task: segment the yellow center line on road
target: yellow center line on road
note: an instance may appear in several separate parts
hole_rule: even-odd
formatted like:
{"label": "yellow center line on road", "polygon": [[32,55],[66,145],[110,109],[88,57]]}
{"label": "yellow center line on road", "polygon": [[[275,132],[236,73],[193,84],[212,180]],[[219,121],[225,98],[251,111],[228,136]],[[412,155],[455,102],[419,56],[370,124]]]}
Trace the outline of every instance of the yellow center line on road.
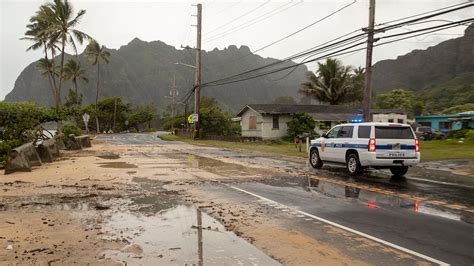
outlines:
{"label": "yellow center line on road", "polygon": [[298,210],[280,203],[267,198],[245,190],[239,188],[234,186],[225,184],[227,186],[233,189],[238,191],[252,196],[264,201],[271,202],[278,205],[291,210],[307,217],[309,217],[341,229],[374,241],[398,250],[412,255],[433,263],[444,266],[449,264],[445,262],[436,259],[409,249],[381,239],[342,225],[336,223],[320,217],[308,213],[303,211]]}
{"label": "yellow center line on road", "polygon": [[427,203],[432,205],[436,205],[457,210],[467,211],[470,212],[474,212],[474,209],[472,209],[467,206],[459,204],[452,204],[444,201],[438,200],[434,200],[424,197],[411,195],[388,190],[384,188],[376,188],[366,185],[360,184],[356,184],[339,180],[331,180],[333,179],[317,176],[309,176],[308,174],[304,174],[309,178],[316,180],[320,180],[329,183],[342,185],[365,190],[369,191],[383,194],[387,195],[396,196],[403,199],[411,200],[415,200],[419,202]]}

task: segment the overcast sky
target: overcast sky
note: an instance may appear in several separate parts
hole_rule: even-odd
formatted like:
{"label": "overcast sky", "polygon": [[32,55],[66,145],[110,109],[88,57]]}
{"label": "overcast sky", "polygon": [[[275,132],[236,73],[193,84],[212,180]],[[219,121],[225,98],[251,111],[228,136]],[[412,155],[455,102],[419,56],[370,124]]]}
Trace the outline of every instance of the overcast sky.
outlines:
{"label": "overcast sky", "polygon": [[[203,6],[203,49],[210,50],[217,48],[222,49],[230,45],[247,45],[254,51],[299,29],[304,27],[354,1],[342,0],[233,1],[211,0],[202,2]],[[74,0],[73,4],[76,12],[81,8],[87,11],[78,28],[92,36],[102,44],[110,48],[117,49],[131,41],[135,37],[145,41],[160,40],[178,48],[182,45],[195,46],[196,30],[194,26],[196,9],[192,4],[196,1],[169,1],[147,0],[138,1],[98,0]],[[18,40],[23,36],[29,18],[45,0],[0,0],[0,32],[1,36],[0,45],[0,101],[13,88],[15,80],[25,67],[42,56],[40,51],[26,52],[29,42]],[[279,43],[258,52],[263,57],[283,58],[360,28],[368,26],[368,0],[359,0],[347,8],[325,20]],[[377,0],[376,9],[376,24],[464,2],[463,0]],[[385,59],[393,59],[414,49],[425,49],[447,39],[460,37],[466,28],[462,26],[445,31],[375,48],[374,53],[374,62]],[[340,58],[344,63],[362,67],[365,63],[365,51]],[[474,17],[474,9],[470,8],[443,16],[438,18],[456,20]],[[399,31],[406,31],[415,27],[407,27]],[[316,64],[307,65],[310,69],[314,69]],[[84,45],[79,50],[83,52]]]}

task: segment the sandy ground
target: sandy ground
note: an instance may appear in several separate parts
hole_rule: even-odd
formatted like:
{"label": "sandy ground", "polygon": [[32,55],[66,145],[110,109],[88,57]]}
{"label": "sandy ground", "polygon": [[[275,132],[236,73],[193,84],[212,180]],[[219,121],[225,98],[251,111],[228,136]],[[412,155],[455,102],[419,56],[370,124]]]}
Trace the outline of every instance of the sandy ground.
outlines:
{"label": "sandy ground", "polygon": [[[176,151],[190,149],[189,145],[175,145],[171,150],[158,145],[135,146],[113,145],[95,142],[93,148],[75,152],[65,152],[61,158],[53,163],[37,167],[31,173],[18,173],[0,176],[0,265],[26,264],[31,265],[99,264],[112,265],[120,263],[107,257],[104,252],[112,250],[137,256],[142,253],[141,247],[133,242],[133,237],[127,237],[121,232],[113,234],[103,227],[114,212],[149,210],[129,203],[130,199],[138,198],[144,200],[151,196],[161,198],[174,197],[184,203],[193,204],[220,221],[227,230],[235,232],[271,257],[286,265],[364,265],[368,263],[343,253],[339,248],[308,236],[303,232],[289,228],[284,224],[278,223],[258,206],[219,198],[200,189],[199,183],[216,182],[237,176],[241,179],[257,179],[269,174],[273,169],[260,168],[224,158],[214,159],[201,158]],[[401,259],[408,256],[363,239],[357,239],[358,248],[370,250],[379,249]],[[333,228],[325,228],[330,234],[341,239],[354,237]]]}

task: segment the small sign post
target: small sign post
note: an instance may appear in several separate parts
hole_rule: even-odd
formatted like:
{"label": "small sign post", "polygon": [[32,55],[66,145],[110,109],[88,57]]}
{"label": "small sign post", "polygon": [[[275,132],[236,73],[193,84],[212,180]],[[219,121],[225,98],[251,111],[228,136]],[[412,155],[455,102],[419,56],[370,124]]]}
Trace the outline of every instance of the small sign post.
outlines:
{"label": "small sign post", "polygon": [[191,125],[192,124],[196,122],[199,122],[199,118],[198,114],[190,114],[188,117],[188,121]]}
{"label": "small sign post", "polygon": [[83,121],[85,125],[86,132],[89,133],[88,124],[89,118],[90,120],[90,115],[86,113],[84,113],[82,117],[83,119]]}

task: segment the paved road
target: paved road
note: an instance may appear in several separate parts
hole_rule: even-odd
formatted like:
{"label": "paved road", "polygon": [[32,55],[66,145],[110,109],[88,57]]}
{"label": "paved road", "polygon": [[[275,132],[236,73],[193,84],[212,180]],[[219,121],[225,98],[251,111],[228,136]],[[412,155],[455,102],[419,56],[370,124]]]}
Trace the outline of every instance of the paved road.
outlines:
{"label": "paved road", "polygon": [[[468,182],[462,183],[457,179],[441,181],[435,180],[422,180],[428,177],[408,177],[402,180],[392,180],[383,172],[373,172],[356,179],[348,177],[341,168],[328,168],[322,171],[309,170],[302,162],[293,162],[273,157],[223,149],[203,148],[197,150],[180,150],[176,147],[176,152],[184,153],[188,152],[201,156],[211,156],[215,158],[232,158],[256,164],[271,165],[285,169],[288,173],[287,177],[281,175],[264,181],[239,183],[234,182],[221,185],[212,185],[211,191],[220,191],[221,196],[246,198],[278,210],[285,210],[297,213],[305,217],[327,223],[402,251],[436,264],[474,265],[474,219],[470,216],[465,216],[467,212],[457,212],[434,209],[429,206],[418,205],[418,202],[369,190],[349,188],[343,185],[311,179],[311,175],[321,175],[330,179],[379,188],[386,188],[416,195],[446,200],[453,204],[461,203],[472,209],[474,205],[474,187]],[[145,145],[151,143],[160,143],[172,150],[174,142],[166,142],[158,139],[153,134],[99,135],[99,139],[116,144],[128,144]],[[315,234],[310,225],[294,222],[294,226],[311,234]],[[296,175],[303,167],[310,178]]]}
{"label": "paved road", "polygon": [[347,200],[320,193],[316,190],[305,191],[301,185],[278,184],[279,180],[274,184],[266,184],[254,182],[250,183],[233,184],[233,187],[246,191],[257,200],[259,196],[286,206],[290,210],[297,210],[357,231],[382,240],[417,253],[425,255],[440,261],[455,265],[472,265],[474,258],[473,248],[474,244],[474,226],[464,222],[426,214],[418,213],[411,210],[406,210],[381,206],[368,205],[358,200]]}

